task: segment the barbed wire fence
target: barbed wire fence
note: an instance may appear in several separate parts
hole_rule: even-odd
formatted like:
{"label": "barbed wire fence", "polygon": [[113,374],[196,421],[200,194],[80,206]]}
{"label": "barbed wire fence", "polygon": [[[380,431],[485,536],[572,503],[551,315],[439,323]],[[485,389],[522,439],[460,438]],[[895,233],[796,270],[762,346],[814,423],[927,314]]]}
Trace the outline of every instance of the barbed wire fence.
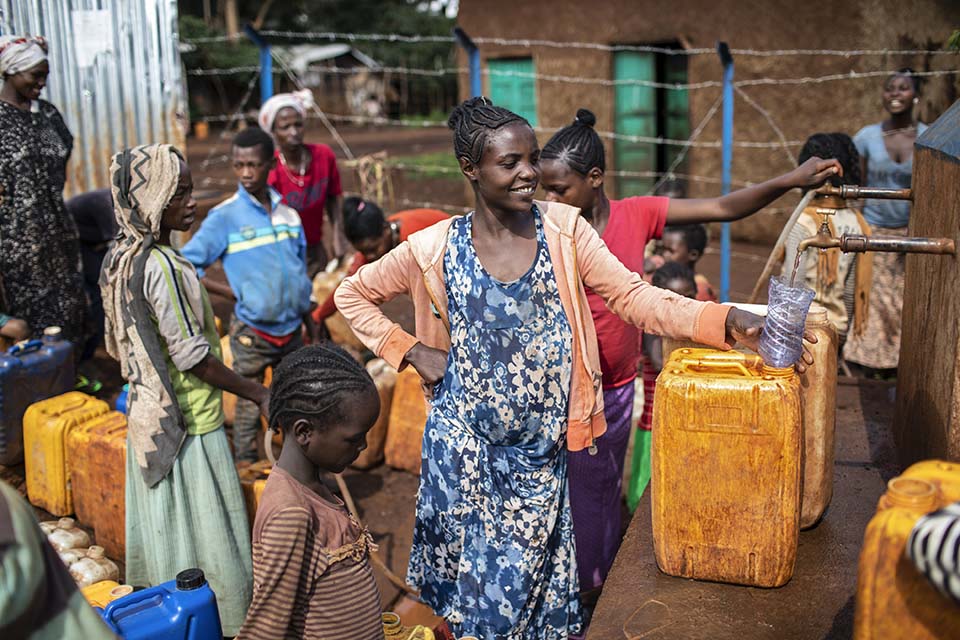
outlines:
{"label": "barbed wire fence", "polygon": [[[347,159],[340,166],[357,172],[363,196],[387,196],[394,206],[440,208],[454,213],[469,210],[461,204],[420,201],[405,194],[395,197],[392,179],[393,173],[458,176],[458,168],[411,160],[410,155],[398,162],[381,153],[357,158],[335,125],[360,125],[394,129],[446,127],[446,121],[422,118],[373,116],[354,113],[327,113],[315,104],[307,118],[320,120]],[[766,122],[770,131],[770,139],[734,140],[734,148],[779,151],[791,167],[795,165],[795,152],[805,141],[788,139],[780,122],[747,90],[752,87],[796,87],[889,77],[897,68],[876,68],[818,75],[751,78],[733,81],[734,93]],[[605,140],[680,147],[666,171],[633,171],[617,169],[606,173],[612,177],[654,179],[650,194],[670,179],[719,186],[719,177],[679,171],[691,148],[721,149],[722,141],[700,139],[722,104],[718,96],[686,139],[626,134],[608,130],[596,131]],[[232,113],[210,114],[196,121],[225,125],[201,166],[202,171],[230,160],[222,150],[239,122],[256,122],[256,108],[251,99],[261,71],[260,66],[238,66],[225,68],[196,68],[186,70],[189,77],[251,76],[243,96]],[[956,77],[960,70],[960,56],[954,51],[917,49],[780,49],[776,50],[732,49],[733,56],[765,58],[817,57],[859,60],[900,56],[953,56],[958,61],[949,68],[914,72],[919,78]],[[633,86],[661,90],[695,92],[721,89],[721,80],[680,83],[553,74],[485,68],[480,71],[486,78],[511,77],[541,82],[612,88]],[[713,48],[680,49],[652,46],[474,37],[476,45],[589,50],[609,52],[637,52],[689,57],[717,55]],[[280,31],[261,31],[260,36],[275,41],[360,43],[369,42],[404,44],[431,43],[455,43],[451,36]],[[393,66],[372,69],[387,76],[436,77],[465,76],[470,72],[466,67],[424,68]],[[274,74],[303,89],[305,82],[282,56],[273,51]],[[371,72],[365,67],[321,66],[314,70],[320,74],[351,75]],[[232,180],[207,176],[199,180],[204,186],[232,187]],[[189,40],[185,43],[194,46],[229,41],[227,36]],[[559,128],[534,127],[538,134],[550,135]],[[775,215],[790,210],[789,206],[764,210]],[[731,187],[749,186],[749,181],[732,181]]]}

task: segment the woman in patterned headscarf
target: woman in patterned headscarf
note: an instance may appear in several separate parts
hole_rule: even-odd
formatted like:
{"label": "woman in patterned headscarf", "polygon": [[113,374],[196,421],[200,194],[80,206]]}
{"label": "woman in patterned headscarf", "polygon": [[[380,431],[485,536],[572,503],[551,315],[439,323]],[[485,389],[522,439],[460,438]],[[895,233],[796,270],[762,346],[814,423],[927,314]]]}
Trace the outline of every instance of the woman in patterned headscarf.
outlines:
{"label": "woman in patterned headscarf", "polygon": [[0,138],[0,269],[5,295],[3,312],[26,320],[36,335],[49,326],[60,326],[64,337],[76,345],[82,336],[85,301],[79,262],[79,240],[75,225],[65,208],[62,195],[66,174],[66,164],[72,150],[73,138],[56,107],[39,98],[49,72],[44,39],[9,35],[0,37],[0,130],[3,134]]}
{"label": "woman in patterned headscarf", "polygon": [[252,593],[250,533],[242,493],[223,426],[221,388],[257,403],[268,412],[266,388],[236,374],[220,362],[220,345],[210,302],[193,266],[169,244],[171,231],[188,231],[194,220],[196,204],[192,197],[192,178],[181,154],[170,145],[157,144],[132,148],[113,156],[111,180],[118,236],[101,272],[107,350],[120,362],[123,375],[130,383],[126,480],[126,582],[133,584],[158,584],[172,579],[184,568],[201,567],[215,592],[224,635],[235,636],[242,624]]}

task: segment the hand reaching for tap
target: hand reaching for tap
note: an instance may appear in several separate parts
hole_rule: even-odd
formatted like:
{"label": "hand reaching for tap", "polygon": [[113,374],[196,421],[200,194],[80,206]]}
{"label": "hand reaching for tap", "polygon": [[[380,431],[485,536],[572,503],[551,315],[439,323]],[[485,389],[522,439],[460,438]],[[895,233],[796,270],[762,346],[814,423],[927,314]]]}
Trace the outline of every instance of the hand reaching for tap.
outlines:
{"label": "hand reaching for tap", "polygon": [[836,175],[842,177],[844,172],[841,163],[835,159],[823,159],[816,157],[811,157],[787,175],[791,187],[808,188],[821,186],[830,177]]}

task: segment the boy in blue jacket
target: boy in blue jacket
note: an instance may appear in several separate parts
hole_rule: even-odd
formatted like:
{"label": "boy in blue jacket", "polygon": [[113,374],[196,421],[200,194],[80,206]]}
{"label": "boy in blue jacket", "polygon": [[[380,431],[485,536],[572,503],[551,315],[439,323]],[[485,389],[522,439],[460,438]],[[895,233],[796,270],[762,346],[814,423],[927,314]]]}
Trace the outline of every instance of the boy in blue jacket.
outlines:
{"label": "boy in blue jacket", "polygon": [[[200,270],[220,259],[233,294],[237,300],[229,330],[234,372],[245,377],[262,381],[266,367],[278,365],[282,358],[302,346],[304,324],[310,337],[314,340],[316,330],[309,313],[311,306],[311,286],[306,267],[306,242],[298,212],[281,203],[281,196],[266,183],[269,173],[275,164],[273,138],[256,127],[243,130],[233,139],[232,166],[239,183],[235,194],[210,211],[197,233],[182,249],[182,255]],[[234,425],[234,452],[239,461],[256,461],[259,410],[254,403],[238,397]]]}

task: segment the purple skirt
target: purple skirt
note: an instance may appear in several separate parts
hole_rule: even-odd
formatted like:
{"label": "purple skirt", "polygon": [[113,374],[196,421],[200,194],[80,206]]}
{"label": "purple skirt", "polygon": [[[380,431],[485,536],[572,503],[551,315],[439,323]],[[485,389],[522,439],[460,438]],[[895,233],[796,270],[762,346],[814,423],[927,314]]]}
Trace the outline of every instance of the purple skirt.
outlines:
{"label": "purple skirt", "polygon": [[603,585],[621,543],[621,499],[625,457],[630,434],[634,396],[634,385],[631,381],[621,386],[604,390],[605,416],[607,423],[607,432],[597,440],[598,453],[592,457],[587,450],[568,453],[569,486],[580,588],[583,592]]}

